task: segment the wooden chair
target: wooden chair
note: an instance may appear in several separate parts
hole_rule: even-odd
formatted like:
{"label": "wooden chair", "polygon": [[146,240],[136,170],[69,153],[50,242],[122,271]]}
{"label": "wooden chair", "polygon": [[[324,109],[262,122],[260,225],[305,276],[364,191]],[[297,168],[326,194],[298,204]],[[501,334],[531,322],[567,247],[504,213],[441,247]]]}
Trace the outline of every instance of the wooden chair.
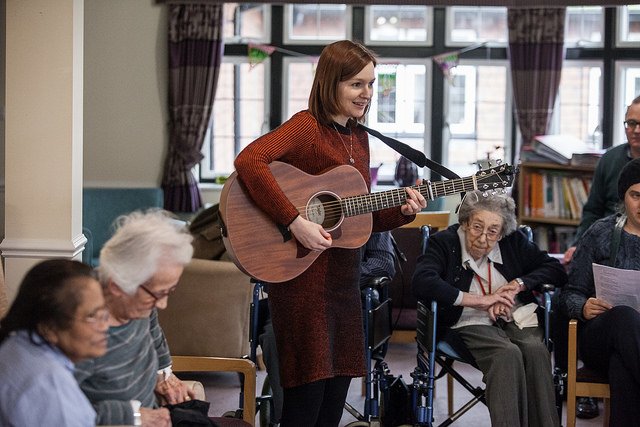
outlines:
{"label": "wooden chair", "polygon": [[415,268],[417,259],[422,251],[422,226],[429,226],[431,233],[444,229],[449,225],[450,211],[429,211],[417,213],[415,221],[396,229],[391,232],[399,248],[407,258],[406,262],[400,261],[401,273],[399,269],[390,286],[393,310],[392,311],[392,320],[394,324],[394,330],[390,342],[413,343],[416,335],[417,317],[417,301],[411,290],[411,281]]}
{"label": "wooden chair", "polygon": [[576,423],[576,397],[594,397],[604,399],[604,404],[605,408],[604,413],[603,426],[609,426],[610,400],[610,389],[607,378],[596,372],[585,367],[577,368],[577,335],[578,321],[574,319],[569,321],[568,344],[568,362],[567,385],[567,416],[566,427],[575,427]]}
{"label": "wooden chair", "polygon": [[255,422],[256,404],[256,367],[254,363],[248,359],[214,357],[192,356],[172,356],[172,369],[176,372],[236,372],[243,375],[243,390],[242,394],[243,404],[243,420],[253,426]]}

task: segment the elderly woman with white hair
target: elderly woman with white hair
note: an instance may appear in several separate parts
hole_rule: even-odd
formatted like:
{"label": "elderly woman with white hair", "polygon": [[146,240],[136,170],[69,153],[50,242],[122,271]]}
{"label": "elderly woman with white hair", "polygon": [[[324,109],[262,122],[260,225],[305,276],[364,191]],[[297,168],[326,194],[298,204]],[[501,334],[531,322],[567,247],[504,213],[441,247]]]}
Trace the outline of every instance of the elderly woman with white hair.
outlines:
{"label": "elderly woman with white hair", "polygon": [[458,344],[468,351],[483,374],[483,380],[486,384],[486,395],[492,426],[532,426],[549,427],[560,425],[555,405],[550,355],[546,348],[536,314],[537,307],[532,291],[537,290],[544,284],[564,285],[567,279],[564,269],[558,261],[542,251],[517,229],[514,200],[501,194],[487,194],[477,191],[467,194],[459,210],[459,223],[435,234],[430,239],[426,253],[419,258],[413,278],[413,290],[418,299],[438,302],[438,337]]}
{"label": "elderly woman with white hair", "polygon": [[76,379],[97,412],[97,424],[110,425],[118,424],[160,426],[171,426],[170,414],[166,408],[158,408],[158,398],[163,398],[168,404],[176,404],[193,398],[193,394],[171,371],[171,358],[167,344],[158,321],[156,309],[166,308],[169,294],[174,291],[185,266],[192,258],[191,235],[164,211],[135,212],[118,219],[116,232],[101,250],[98,272],[110,317],[108,335],[108,349],[104,356],[77,364]]}

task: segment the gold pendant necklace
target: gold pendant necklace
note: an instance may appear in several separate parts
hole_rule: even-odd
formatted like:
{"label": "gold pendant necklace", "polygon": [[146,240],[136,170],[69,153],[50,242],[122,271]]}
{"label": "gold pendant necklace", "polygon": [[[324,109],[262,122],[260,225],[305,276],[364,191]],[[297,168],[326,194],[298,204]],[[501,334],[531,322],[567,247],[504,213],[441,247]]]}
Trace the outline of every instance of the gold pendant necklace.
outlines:
{"label": "gold pendant necklace", "polygon": [[355,161],[352,155],[353,151],[353,132],[350,133],[350,149],[347,149],[347,146],[342,137],[335,124],[336,123],[332,123],[332,124],[338,135],[340,140],[344,146],[345,150],[349,156],[349,162],[354,165]]}

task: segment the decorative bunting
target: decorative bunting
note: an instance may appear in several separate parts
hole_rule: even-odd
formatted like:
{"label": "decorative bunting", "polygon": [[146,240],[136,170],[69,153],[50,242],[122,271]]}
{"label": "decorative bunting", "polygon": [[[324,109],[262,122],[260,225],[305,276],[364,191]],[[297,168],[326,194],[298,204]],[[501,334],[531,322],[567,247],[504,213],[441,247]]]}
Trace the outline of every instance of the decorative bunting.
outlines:
{"label": "decorative bunting", "polygon": [[248,60],[249,58],[250,69],[261,63],[273,53],[276,49],[275,47],[267,45],[248,43]]}
{"label": "decorative bunting", "polygon": [[453,69],[458,65],[459,61],[459,51],[455,51],[438,55],[432,57],[433,61],[438,65],[442,72],[444,76],[450,84],[453,84]]}
{"label": "decorative bunting", "polygon": [[485,45],[487,42],[482,42],[484,43],[475,44],[456,51],[448,52],[433,56],[432,59],[439,67],[443,74],[450,84],[453,84],[454,71],[455,67],[459,64],[460,54],[476,49]]}

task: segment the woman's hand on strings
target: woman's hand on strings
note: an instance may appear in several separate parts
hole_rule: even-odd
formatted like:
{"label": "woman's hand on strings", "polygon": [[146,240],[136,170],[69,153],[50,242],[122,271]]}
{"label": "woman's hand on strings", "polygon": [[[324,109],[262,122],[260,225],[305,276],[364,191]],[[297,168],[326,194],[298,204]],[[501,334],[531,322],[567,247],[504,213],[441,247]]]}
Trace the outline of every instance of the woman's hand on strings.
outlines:
{"label": "woman's hand on strings", "polygon": [[407,216],[414,215],[421,211],[422,209],[426,208],[427,204],[426,199],[417,191],[409,187],[405,187],[407,195],[406,203],[401,206],[401,210],[402,214]]}
{"label": "woman's hand on strings", "polygon": [[308,249],[315,251],[324,251],[332,246],[332,239],[331,234],[326,231],[322,226],[298,216],[290,225],[289,228],[298,242]]}

